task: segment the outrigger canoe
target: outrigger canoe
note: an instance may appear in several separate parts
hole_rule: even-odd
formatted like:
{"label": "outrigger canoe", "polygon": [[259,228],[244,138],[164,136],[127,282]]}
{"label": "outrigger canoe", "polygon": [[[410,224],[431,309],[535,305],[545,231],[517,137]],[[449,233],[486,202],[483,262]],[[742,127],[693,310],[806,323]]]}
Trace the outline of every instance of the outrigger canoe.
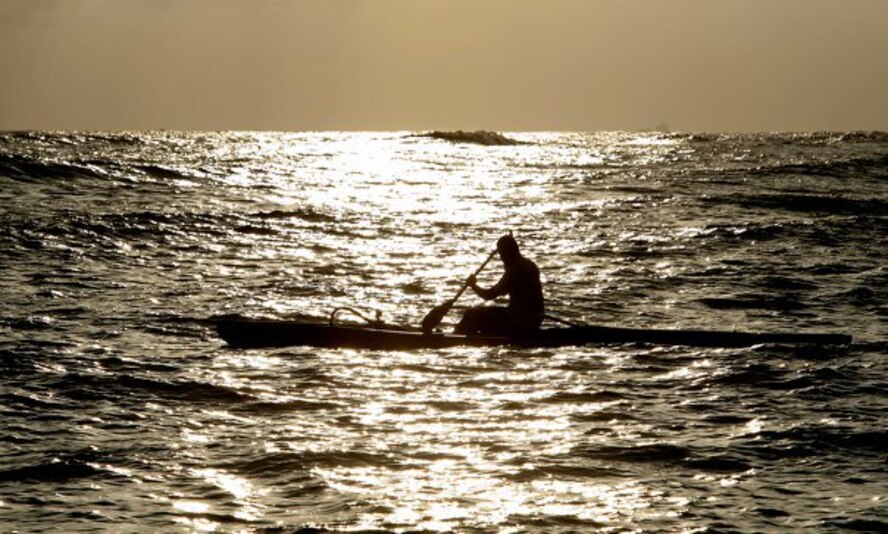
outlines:
{"label": "outrigger canoe", "polygon": [[640,343],[705,347],[743,347],[761,344],[797,344],[840,345],[849,344],[852,340],[850,335],[823,333],[749,333],[728,331],[645,329],[587,325],[550,328],[543,328],[529,336],[511,337],[430,333],[385,325],[338,324],[318,322],[222,317],[213,321],[220,336],[231,347],[244,348],[299,346],[388,350],[432,349],[459,346],[484,347],[496,346],[545,347],[579,346],[590,344],[607,344]]}

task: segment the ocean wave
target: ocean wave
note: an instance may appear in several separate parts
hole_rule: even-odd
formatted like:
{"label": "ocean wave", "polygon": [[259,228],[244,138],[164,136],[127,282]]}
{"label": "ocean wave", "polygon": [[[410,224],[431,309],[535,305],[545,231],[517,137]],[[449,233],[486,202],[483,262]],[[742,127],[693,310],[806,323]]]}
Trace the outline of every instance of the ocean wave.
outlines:
{"label": "ocean wave", "polygon": [[140,377],[128,374],[114,375],[91,375],[79,373],[69,373],[53,381],[49,381],[46,385],[59,395],[77,401],[88,401],[127,398],[131,399],[146,396],[158,399],[206,403],[230,403],[252,401],[254,397],[230,387],[192,380],[164,380]]}
{"label": "ocean wave", "polygon": [[16,154],[0,154],[0,175],[24,182],[37,182],[51,180],[91,179],[106,180],[131,180],[144,176],[159,180],[172,180],[195,179],[202,173],[199,172],[189,172],[166,165],[145,163],[139,164],[127,163],[111,159],[93,158],[77,158],[66,161],[45,160],[26,155]]}
{"label": "ocean wave", "polygon": [[[41,352],[36,349],[25,349],[20,346],[16,346],[13,351],[5,348],[0,348],[0,369],[4,378],[10,380],[21,375],[28,375],[34,373],[40,360]],[[4,346],[12,344],[6,339],[0,340]],[[8,337],[5,333],[3,337]]]}
{"label": "ocean wave", "polygon": [[607,460],[636,463],[652,463],[671,462],[684,460],[692,454],[689,448],[674,444],[666,443],[657,443],[653,444],[621,446],[617,445],[586,446],[577,451],[584,457],[602,460]]}
{"label": "ocean wave", "polygon": [[[121,238],[129,240],[151,238],[167,239],[174,235],[184,235],[186,230],[208,234],[224,235],[223,231],[217,229],[211,220],[204,220],[197,214],[183,214],[175,216],[159,212],[136,212],[134,213],[108,214],[95,216],[85,215],[76,215],[63,222],[57,221],[50,223],[63,231],[74,233],[88,239],[105,238]],[[52,234],[53,229],[46,229],[46,232]]]}
{"label": "ocean wave", "polygon": [[398,464],[396,456],[392,454],[381,454],[355,450],[332,450],[316,451],[309,450],[305,451],[295,451],[266,453],[228,462],[222,466],[225,470],[252,477],[261,476],[278,476],[295,474],[298,478],[309,479],[309,474],[313,468],[322,467],[360,467],[375,466],[391,468],[397,468]]}
{"label": "ocean wave", "polygon": [[883,143],[888,142],[888,132],[884,131],[856,131],[852,132],[839,133],[839,139],[844,142],[878,143]]}
{"label": "ocean wave", "polygon": [[584,457],[596,460],[646,464],[651,463],[669,465],[707,472],[743,472],[751,469],[750,464],[739,458],[723,454],[708,454],[699,452],[689,447],[668,443],[655,443],[643,445],[630,445],[584,446],[578,452]]}
{"label": "ocean wave", "polygon": [[566,403],[570,404],[583,403],[597,403],[618,401],[626,398],[626,395],[615,391],[605,390],[592,392],[560,392],[536,401],[545,404],[559,404]]}
{"label": "ocean wave", "polygon": [[824,131],[820,132],[792,132],[770,133],[709,133],[705,132],[689,133],[677,133],[662,134],[674,139],[678,139],[701,144],[732,142],[755,143],[765,145],[782,145],[786,144],[803,145],[828,145],[838,143],[881,143],[888,142],[888,132],[882,131],[853,131],[849,132],[833,131]]}
{"label": "ocean wave", "polygon": [[0,482],[50,482],[61,483],[84,478],[91,478],[100,476],[104,479],[110,479],[121,475],[103,466],[113,463],[106,453],[94,448],[76,450],[56,451],[47,455],[43,460],[0,471]]}
{"label": "ocean wave", "polygon": [[89,144],[144,145],[151,134],[144,132],[91,132],[22,130],[14,131],[0,132],[0,142],[11,144],[24,142],[30,145],[34,143],[47,143],[67,145]]}
{"label": "ocean wave", "polygon": [[21,155],[0,154],[0,175],[17,180],[30,182],[48,179],[75,179],[84,178],[93,179],[106,178],[106,173],[91,166],[85,166],[68,163],[45,161]]}
{"label": "ocean wave", "polygon": [[878,455],[888,453],[888,431],[880,429],[870,430],[858,430],[847,427],[829,427],[809,425],[803,425],[784,430],[764,431],[758,432],[755,436],[767,443],[799,445],[820,451],[827,449],[835,449],[847,454],[853,453],[858,454],[872,453]]}
{"label": "ocean wave", "polygon": [[616,420],[617,421],[634,421],[639,420],[637,416],[633,414],[628,410],[624,411],[612,410],[600,410],[587,413],[581,413],[575,412],[570,415],[571,419],[581,422],[607,422]]}
{"label": "ocean wave", "polygon": [[718,142],[732,139],[734,136],[730,134],[708,133],[703,132],[699,133],[673,133],[668,135],[675,139],[682,139],[692,143],[706,144]]}
{"label": "ocean wave", "polygon": [[858,430],[846,427],[799,426],[783,430],[766,430],[734,440],[726,449],[717,452],[671,443],[657,443],[641,445],[584,445],[574,451],[581,456],[599,461],[635,464],[660,464],[708,472],[744,472],[766,462],[778,461],[827,454],[877,459],[886,452],[888,432],[881,430]]}
{"label": "ocean wave", "polygon": [[699,458],[694,458],[686,459],[683,465],[688,468],[705,472],[724,473],[738,473],[747,471],[753,468],[751,464],[744,460],[727,455],[719,454],[707,456]]}
{"label": "ocean wave", "polygon": [[194,177],[189,174],[176,169],[155,164],[142,164],[133,166],[133,168],[147,175],[157,178],[177,179],[192,178]]}
{"label": "ocean wave", "polygon": [[824,526],[831,527],[843,530],[855,532],[871,533],[875,534],[888,532],[888,521],[879,519],[857,518],[839,517],[824,521]]}
{"label": "ocean wave", "polygon": [[325,223],[336,222],[341,219],[337,216],[320,212],[309,208],[304,209],[292,210],[275,210],[264,212],[254,212],[251,216],[260,219],[282,220],[291,219],[298,219],[309,222],[321,222]]}
{"label": "ocean wave", "polygon": [[806,307],[805,303],[795,296],[781,295],[774,296],[766,295],[746,295],[734,297],[710,297],[698,299],[699,302],[712,309],[727,310],[741,310],[760,309],[785,311],[802,309]]}
{"label": "ocean wave", "polygon": [[243,224],[234,227],[233,230],[240,234],[263,236],[273,236],[279,234],[279,230],[269,226],[260,226],[252,224]]}
{"label": "ocean wave", "polygon": [[520,145],[525,143],[505,136],[499,133],[490,131],[466,131],[459,130],[455,131],[433,131],[416,135],[418,137],[423,137],[457,143],[462,143],[477,144],[487,146],[499,146]]}
{"label": "ocean wave", "polygon": [[765,462],[776,462],[801,458],[829,456],[833,458],[847,458],[857,462],[859,470],[864,470],[870,461],[880,462],[886,452],[888,432],[883,430],[859,431],[846,427],[829,428],[820,426],[805,425],[784,430],[766,430],[748,436],[730,446],[730,450],[747,457],[756,458],[756,463]]}
{"label": "ocean wave", "polygon": [[815,380],[808,376],[803,376],[796,375],[787,370],[762,363],[753,363],[741,367],[728,369],[725,373],[712,376],[706,379],[711,385],[726,386],[746,386],[757,388],[780,391],[802,389],[815,385]]}
{"label": "ocean wave", "polygon": [[13,408],[21,408],[29,410],[33,410],[37,409],[41,410],[60,409],[66,408],[66,404],[47,398],[40,398],[35,394],[28,394],[8,393],[6,394],[0,394],[0,400],[6,405]]}
{"label": "ocean wave", "polygon": [[51,218],[35,218],[12,215],[0,216],[0,226],[8,239],[25,248],[40,249],[47,237],[61,238],[70,243],[93,243],[97,239],[121,238],[127,240],[153,238],[166,240],[173,236],[206,236],[222,237],[231,236],[230,231],[239,227],[246,232],[252,228],[249,220],[237,215],[203,212],[168,213],[159,211],[144,211],[98,214],[84,214],[65,210],[58,212]]}
{"label": "ocean wave", "polygon": [[750,174],[756,176],[785,175],[798,175],[818,177],[858,177],[865,176],[873,178],[888,178],[888,155],[876,155],[865,157],[855,158],[825,162],[807,163],[779,164],[759,167],[749,170]]}
{"label": "ocean wave", "polygon": [[705,238],[715,237],[729,240],[764,241],[777,239],[786,233],[787,229],[786,225],[777,223],[746,223],[742,224],[716,223],[706,225],[703,231],[696,235],[696,237]]}
{"label": "ocean wave", "polygon": [[143,392],[163,397],[192,402],[208,402],[212,403],[221,402],[241,402],[252,400],[253,396],[240,392],[231,387],[191,380],[167,381],[139,377],[128,375],[122,375],[115,380],[115,384],[130,392],[141,390]]}
{"label": "ocean wave", "polygon": [[323,411],[333,410],[342,408],[343,404],[326,401],[316,401],[305,399],[290,400],[277,402],[271,401],[261,401],[248,403],[236,409],[241,412],[260,414],[276,414],[292,412]]}
{"label": "ocean wave", "polygon": [[732,204],[747,209],[764,209],[811,213],[819,213],[841,215],[852,215],[865,214],[871,216],[888,216],[888,201],[874,198],[852,198],[847,196],[785,193],[786,194],[765,194],[713,196],[700,197],[702,202],[710,204]]}
{"label": "ocean wave", "polygon": [[[550,532],[578,532],[585,531],[589,532],[610,531],[618,531],[611,523],[607,522],[581,518],[574,515],[564,515],[554,514],[545,516],[535,515],[525,515],[521,513],[513,513],[508,516],[502,526],[507,527],[505,531],[525,532],[529,531]],[[479,531],[484,529],[473,529]]]}
{"label": "ocean wave", "polygon": [[85,478],[114,476],[112,472],[99,468],[92,464],[77,460],[56,460],[48,462],[14,468],[0,472],[0,482],[43,482],[60,483]]}
{"label": "ocean wave", "polygon": [[768,275],[761,279],[759,283],[762,287],[775,290],[790,290],[803,291],[814,290],[820,287],[815,282],[798,278],[792,278],[788,276],[772,275]]}
{"label": "ocean wave", "polygon": [[17,331],[46,330],[56,328],[54,318],[44,315],[38,316],[29,316],[24,318],[8,317],[4,317],[0,316],[0,326],[5,326]]}
{"label": "ocean wave", "polygon": [[[597,479],[624,475],[622,471],[613,467],[588,466],[569,461],[565,463],[552,463],[548,465],[538,465],[523,468],[516,472],[505,475],[508,479],[520,482],[530,482],[540,479],[562,478],[573,479]],[[515,463],[525,464],[529,462],[524,458],[520,458]]]}

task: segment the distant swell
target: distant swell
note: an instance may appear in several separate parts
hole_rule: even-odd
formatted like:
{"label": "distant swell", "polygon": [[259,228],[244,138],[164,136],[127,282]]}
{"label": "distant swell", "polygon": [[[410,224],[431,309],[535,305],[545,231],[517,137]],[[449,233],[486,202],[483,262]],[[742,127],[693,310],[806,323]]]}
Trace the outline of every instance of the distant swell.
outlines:
{"label": "distant swell", "polygon": [[547,404],[558,404],[567,403],[571,404],[578,403],[598,403],[616,401],[624,399],[625,395],[615,391],[606,391],[588,392],[561,392],[541,400],[540,402]]}
{"label": "distant swell", "polygon": [[0,230],[26,248],[33,249],[40,248],[47,235],[68,239],[75,235],[81,236],[83,243],[94,243],[96,238],[121,238],[129,240],[149,239],[168,244],[173,237],[194,235],[224,237],[232,236],[232,231],[238,234],[253,235],[278,235],[282,224],[292,224],[292,220],[308,223],[331,223],[338,220],[333,216],[308,209],[304,210],[259,212],[248,215],[196,212],[172,213],[145,211],[92,215],[63,212],[50,219],[34,219],[0,215]]}
{"label": "distant swell", "polygon": [[765,443],[780,445],[806,446],[815,451],[836,450],[846,453],[883,455],[888,453],[888,431],[880,429],[859,431],[846,427],[829,428],[811,425],[807,426],[801,426],[787,430],[761,432],[757,435]]}
{"label": "distant swell", "polygon": [[700,302],[713,309],[720,309],[724,310],[737,309],[759,309],[782,310],[793,310],[805,308],[805,304],[795,297],[787,296],[762,296],[754,295],[750,296],[727,298],[705,298],[699,299]]}
{"label": "distant swell", "polygon": [[137,169],[145,173],[145,174],[160,178],[167,178],[174,179],[187,178],[188,176],[174,169],[169,168],[156,165],[141,165],[134,167]]}
{"label": "distant swell", "polygon": [[498,146],[519,145],[524,143],[505,136],[496,132],[484,131],[463,131],[433,131],[419,136],[459,143],[466,143],[483,145],[488,146]]}
{"label": "distant swell", "polygon": [[852,532],[877,533],[883,533],[888,532],[888,521],[876,519],[859,519],[844,518],[827,521],[825,525]]}
{"label": "distant swell", "polygon": [[165,179],[174,180],[194,177],[177,169],[155,164],[143,164],[129,165],[118,162],[102,159],[76,159],[66,162],[40,160],[29,156],[12,154],[0,154],[0,175],[22,181],[34,182],[57,179],[104,179],[131,176],[147,176],[157,179]]}
{"label": "distant swell", "polygon": [[120,397],[131,397],[135,395],[145,395],[150,398],[209,403],[251,401],[253,397],[239,392],[229,387],[189,380],[168,381],[125,375],[115,376],[96,376],[72,373],[51,384],[60,394],[72,399],[86,401],[113,399]]}
{"label": "distant swell", "polygon": [[105,471],[96,468],[84,462],[72,460],[38,464],[0,471],[0,481],[5,482],[66,482],[72,480],[96,476],[100,474],[105,475]]}
{"label": "distant swell", "polygon": [[737,138],[749,141],[757,141],[762,144],[777,145],[785,144],[808,145],[818,146],[823,145],[828,145],[840,142],[845,143],[881,143],[888,142],[888,132],[880,131],[865,131],[837,132],[826,131],[822,132],[800,133],[764,133],[742,134],[706,133],[678,133],[668,134],[669,138],[680,139],[685,139],[693,143],[703,144],[707,143],[726,142]]}
{"label": "distant swell", "polygon": [[141,390],[162,396],[190,401],[219,402],[239,402],[252,399],[251,396],[240,393],[229,387],[194,381],[178,381],[170,382],[127,376],[122,376],[116,381],[120,385],[131,390]]}
{"label": "distant swell", "polygon": [[873,178],[881,178],[888,177],[888,155],[875,156],[835,161],[824,163],[812,163],[777,165],[756,168],[750,171],[753,175],[780,175],[791,174],[809,176],[836,177],[858,177],[865,176]]}
{"label": "distant swell", "polygon": [[48,179],[103,178],[105,175],[87,167],[69,164],[36,160],[26,156],[0,154],[0,176],[4,176],[18,180],[27,181],[35,181]]}
{"label": "distant swell", "polygon": [[858,199],[840,196],[815,195],[811,194],[766,194],[764,195],[733,195],[726,197],[703,197],[703,202],[714,204],[734,204],[747,209],[754,208],[773,210],[782,210],[798,212],[851,215],[866,214],[864,215],[883,216],[888,215],[888,202],[880,199]]}
{"label": "distant swell", "polygon": [[228,463],[225,468],[243,475],[253,477],[266,475],[278,475],[307,474],[312,468],[321,467],[363,467],[374,466],[392,468],[400,468],[392,456],[384,454],[378,454],[354,450],[328,450],[325,451],[275,452],[246,458]]}
{"label": "distant swell", "polygon": [[665,443],[631,446],[610,446],[588,447],[582,451],[584,456],[597,459],[638,463],[657,462],[671,462],[687,459],[691,454],[690,450],[681,446]]}
{"label": "distant swell", "polygon": [[580,453],[585,457],[599,460],[632,463],[655,463],[680,466],[687,468],[708,472],[742,472],[751,468],[748,463],[740,459],[722,455],[699,455],[690,449],[682,446],[664,443],[646,445],[628,446],[587,446]]}
{"label": "distant swell", "polygon": [[255,217],[261,219],[279,220],[298,219],[310,222],[335,222],[339,220],[336,216],[319,212],[311,209],[300,209],[298,210],[276,210],[265,212],[257,212],[252,215]]}

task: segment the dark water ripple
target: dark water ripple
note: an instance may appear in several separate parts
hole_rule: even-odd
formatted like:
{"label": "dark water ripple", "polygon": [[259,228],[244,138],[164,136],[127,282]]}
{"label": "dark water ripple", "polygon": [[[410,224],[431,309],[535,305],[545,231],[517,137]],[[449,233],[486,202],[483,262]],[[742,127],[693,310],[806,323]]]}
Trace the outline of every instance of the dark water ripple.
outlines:
{"label": "dark water ripple", "polygon": [[[886,527],[885,497],[888,283],[885,267],[888,136],[877,132],[793,134],[508,134],[517,144],[487,145],[401,134],[0,132],[0,395],[0,525],[18,531],[297,531],[304,529],[391,531],[821,531],[882,532]],[[847,332],[856,336],[851,347],[760,346],[731,350],[635,345],[538,350],[458,349],[404,353],[293,348],[264,351],[230,351],[209,330],[207,318],[223,314],[275,317],[324,316],[337,305],[379,309],[390,323],[411,323],[455,292],[497,234],[512,228],[546,275],[550,312],[573,320],[632,326]]]}

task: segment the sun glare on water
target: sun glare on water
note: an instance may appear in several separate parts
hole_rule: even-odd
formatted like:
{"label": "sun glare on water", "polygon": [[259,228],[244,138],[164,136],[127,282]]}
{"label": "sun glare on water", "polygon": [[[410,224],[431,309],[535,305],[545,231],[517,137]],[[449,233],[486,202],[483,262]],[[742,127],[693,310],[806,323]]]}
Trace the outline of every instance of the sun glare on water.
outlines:
{"label": "sun glare on water", "polygon": [[[247,387],[273,404],[320,402],[330,405],[329,421],[321,422],[297,411],[282,411],[256,432],[266,454],[304,454],[326,459],[311,467],[309,474],[340,500],[360,504],[352,518],[336,524],[349,529],[400,528],[446,531],[470,525],[508,531],[554,515],[579,524],[616,525],[628,516],[657,518],[680,512],[685,504],[634,482],[605,474],[590,476],[574,464],[575,449],[590,440],[573,416],[579,405],[546,400],[576,388],[576,376],[551,355],[538,361],[498,359],[496,351],[461,349],[450,352],[421,352],[311,351],[331,381],[356,385],[339,391],[328,387],[303,392],[228,381],[221,370],[217,381],[233,388]],[[267,169],[252,169],[251,212],[265,214],[265,227],[243,239],[242,265],[233,262],[223,268],[233,277],[244,271],[265,281],[265,290],[248,295],[248,303],[280,318],[296,313],[325,317],[337,305],[380,310],[385,320],[416,325],[429,308],[452,296],[466,275],[475,270],[501,234],[514,229],[545,268],[545,252],[556,248],[561,255],[583,252],[544,221],[587,217],[593,230],[599,215],[631,201],[634,194],[602,188],[594,193],[540,166],[536,147],[458,147],[399,134],[288,134],[266,139],[255,148],[266,155]],[[594,150],[576,148],[568,139],[557,149],[570,168],[619,169],[629,157],[662,164],[682,148],[673,140],[655,135],[630,137],[605,134]],[[204,469],[194,474],[233,497],[242,517],[262,517],[262,501],[273,500],[277,492],[220,470]],[[574,265],[549,267],[549,275],[566,283],[577,277],[587,278],[589,295],[611,282],[619,267],[589,271],[585,258]],[[236,355],[218,364],[277,378],[291,357]],[[611,239],[657,244],[657,236],[613,228]],[[611,401],[582,402],[585,415],[607,410]],[[502,269],[494,261],[480,279],[489,286]],[[695,378],[699,369],[680,369],[662,379]],[[200,502],[180,501],[174,506],[199,515]],[[620,358],[606,351],[597,356],[603,364],[620,364]],[[196,444],[206,439],[205,432],[194,431],[182,438]],[[308,514],[302,522],[322,526],[326,519]],[[503,172],[503,162],[533,172]],[[615,424],[615,435],[638,433]],[[249,186],[235,175],[233,183]]]}

